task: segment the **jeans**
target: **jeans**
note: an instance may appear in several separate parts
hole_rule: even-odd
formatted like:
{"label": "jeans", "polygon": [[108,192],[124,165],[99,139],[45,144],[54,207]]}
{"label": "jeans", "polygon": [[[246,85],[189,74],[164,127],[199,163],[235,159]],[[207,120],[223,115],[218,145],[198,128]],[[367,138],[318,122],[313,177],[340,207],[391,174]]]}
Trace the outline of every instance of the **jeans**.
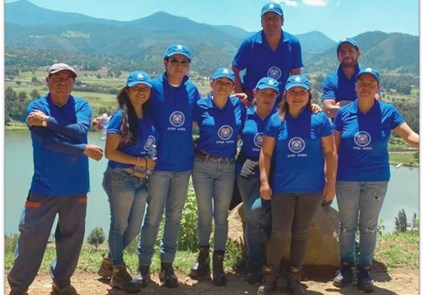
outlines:
{"label": "jeans", "polygon": [[355,236],[358,225],[360,234],[359,243],[359,257],[358,264],[362,266],[371,266],[376,244],[378,219],[384,200],[387,191],[388,181],[370,182],[336,181],[336,194],[339,211],[340,221],[340,234],[339,238],[341,261],[344,262],[355,263]]}
{"label": "jeans", "polygon": [[19,292],[25,292],[31,284],[36,276],[42,261],[44,253],[56,215],[58,215],[58,221],[55,234],[56,258],[51,262],[50,274],[54,282],[61,288],[65,287],[70,285],[70,279],[76,268],[81,248],[84,238],[87,201],[86,195],[70,197],[48,197],[29,193],[19,224],[20,236],[16,246],[14,264],[8,275],[8,281],[12,291]]}
{"label": "jeans", "polygon": [[290,255],[290,262],[292,266],[302,266],[306,253],[308,235],[310,226],[317,210],[321,204],[323,199],[322,193],[308,194],[285,194],[273,195],[271,200],[272,220],[272,232],[267,251],[267,265],[273,265],[275,269],[279,269],[279,265],[284,253],[284,247],[291,234]]}
{"label": "jeans", "polygon": [[195,157],[193,172],[193,184],[197,201],[198,213],[197,230],[199,246],[208,246],[212,230],[212,218],[214,221],[214,251],[225,251],[225,249],[228,233],[228,212],[232,197],[235,177],[235,161],[229,160],[216,161],[211,159],[203,160]]}
{"label": "jeans", "polygon": [[163,234],[160,245],[161,257],[161,262],[173,263],[178,246],[178,239],[180,224],[188,187],[191,171],[176,172],[160,171],[155,170],[149,178],[147,193],[147,207],[144,222],[141,231],[140,242],[138,246],[139,262],[139,266],[150,266],[154,251],[154,247],[163,213],[165,212],[165,221]]}
{"label": "jeans", "polygon": [[254,178],[248,180],[237,175],[237,182],[244,208],[245,228],[245,236],[249,266],[253,266],[261,269],[263,265],[262,242],[264,237],[264,233],[269,234],[271,227],[271,201],[268,201],[261,198],[259,193],[260,183],[258,179]]}
{"label": "jeans", "polygon": [[123,254],[124,250],[140,232],[142,221],[144,216],[146,200],[146,180],[133,176],[119,168],[109,168],[104,172],[103,187],[108,196],[110,208],[111,220],[109,234],[109,254],[113,265],[124,265]]}

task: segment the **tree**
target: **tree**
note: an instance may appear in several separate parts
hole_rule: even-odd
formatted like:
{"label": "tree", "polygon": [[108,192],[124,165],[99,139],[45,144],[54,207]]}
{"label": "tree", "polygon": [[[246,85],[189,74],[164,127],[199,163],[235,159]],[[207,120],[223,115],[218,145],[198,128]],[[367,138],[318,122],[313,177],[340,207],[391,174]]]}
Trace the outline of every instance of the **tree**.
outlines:
{"label": "tree", "polygon": [[398,217],[395,218],[395,228],[397,232],[406,232],[408,224],[407,223],[407,219],[404,208],[403,210],[402,208],[398,213]]}
{"label": "tree", "polygon": [[94,246],[97,251],[98,245],[102,244],[105,240],[105,235],[103,230],[101,227],[97,227],[92,230],[87,238],[87,242],[91,245]]}

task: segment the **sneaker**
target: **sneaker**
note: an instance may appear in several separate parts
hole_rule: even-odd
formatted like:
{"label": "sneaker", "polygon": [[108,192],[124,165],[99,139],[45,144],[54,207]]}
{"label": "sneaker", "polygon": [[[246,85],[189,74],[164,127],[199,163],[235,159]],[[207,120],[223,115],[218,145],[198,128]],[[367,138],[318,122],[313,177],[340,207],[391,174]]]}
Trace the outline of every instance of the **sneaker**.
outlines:
{"label": "sneaker", "polygon": [[289,292],[290,295],[301,295],[305,294],[305,291],[300,281],[301,281],[302,271],[301,267],[293,267],[293,266],[289,268],[287,275],[287,288]]}
{"label": "sneaker", "polygon": [[374,292],[374,287],[371,275],[370,274],[370,266],[358,266],[358,270],[357,274],[358,278],[358,283],[357,285],[358,289],[367,293]]}
{"label": "sneaker", "polygon": [[150,275],[149,266],[140,266],[137,273],[134,277],[133,279],[139,283],[140,283],[142,288],[143,288],[147,287],[150,281]]}
{"label": "sneaker", "polygon": [[263,268],[263,280],[257,291],[257,295],[267,295],[272,294],[274,290],[275,292],[277,289],[277,273],[271,265],[265,265]]}
{"label": "sneaker", "polygon": [[337,287],[342,288],[352,283],[353,278],[354,274],[354,268],[352,263],[344,262],[342,262],[341,265],[340,269],[337,271],[336,275],[333,280],[333,285]]}
{"label": "sneaker", "polygon": [[61,288],[55,283],[53,283],[52,288],[52,294],[57,295],[78,295],[78,294],[75,288],[71,285],[67,286],[63,288]]}
{"label": "sneaker", "polygon": [[177,276],[175,275],[172,263],[161,263],[161,268],[159,273],[159,277],[161,284],[162,282],[165,287],[171,288],[175,288],[179,285]]}
{"label": "sneaker", "polygon": [[112,275],[113,271],[112,263],[111,259],[106,256],[107,257],[104,257],[97,273],[100,276],[105,279],[110,279]]}

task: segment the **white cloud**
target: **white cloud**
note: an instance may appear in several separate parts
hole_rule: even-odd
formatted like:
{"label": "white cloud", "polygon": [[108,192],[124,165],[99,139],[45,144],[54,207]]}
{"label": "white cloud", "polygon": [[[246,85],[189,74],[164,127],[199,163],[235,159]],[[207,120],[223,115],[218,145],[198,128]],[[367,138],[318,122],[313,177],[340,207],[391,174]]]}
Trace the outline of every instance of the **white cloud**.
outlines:
{"label": "white cloud", "polygon": [[299,6],[299,3],[297,1],[291,0],[283,0],[281,1],[283,5],[288,6],[295,7]]}
{"label": "white cloud", "polygon": [[303,3],[308,6],[326,6],[328,4],[328,0],[303,0]]}

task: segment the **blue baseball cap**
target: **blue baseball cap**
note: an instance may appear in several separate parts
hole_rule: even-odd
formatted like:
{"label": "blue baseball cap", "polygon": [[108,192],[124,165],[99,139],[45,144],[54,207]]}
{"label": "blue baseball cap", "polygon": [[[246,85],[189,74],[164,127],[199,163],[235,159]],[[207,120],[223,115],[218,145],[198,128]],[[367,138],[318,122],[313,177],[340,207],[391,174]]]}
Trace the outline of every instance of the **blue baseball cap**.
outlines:
{"label": "blue baseball cap", "polygon": [[179,44],[171,44],[167,49],[165,54],[165,58],[168,58],[174,55],[179,54],[186,56],[191,62],[191,54],[190,50],[187,46]]}
{"label": "blue baseball cap", "polygon": [[338,43],[337,48],[337,55],[339,52],[340,48],[343,44],[347,43],[351,45],[356,48],[357,51],[359,48],[359,46],[357,42],[352,38],[343,38],[345,39],[341,39]]}
{"label": "blue baseball cap", "polygon": [[142,84],[152,87],[151,83],[151,79],[149,75],[146,72],[138,70],[130,73],[127,79],[126,85],[127,87],[131,87],[135,85]]}
{"label": "blue baseball cap", "polygon": [[294,87],[302,87],[308,90],[310,90],[311,85],[310,84],[306,76],[302,75],[293,75],[288,78],[288,79],[285,86],[285,90],[287,91]]}
{"label": "blue baseball cap", "polygon": [[269,12],[272,12],[284,17],[283,12],[281,5],[277,3],[271,3],[273,2],[269,3],[268,3],[263,6],[261,12],[261,16]]}
{"label": "blue baseball cap", "polygon": [[278,95],[280,94],[279,83],[278,81],[273,78],[269,77],[262,77],[258,82],[255,88],[260,90],[265,89],[271,89],[275,90],[278,94]]}
{"label": "blue baseball cap", "polygon": [[212,77],[212,80],[216,80],[220,78],[226,78],[230,79],[234,84],[235,82],[235,77],[234,73],[231,69],[223,67],[222,68],[218,68],[215,72]]}
{"label": "blue baseball cap", "polygon": [[360,77],[361,76],[365,74],[369,74],[373,76],[377,81],[379,84],[380,82],[380,75],[378,71],[372,68],[365,68],[360,70],[356,77],[356,80],[357,82]]}

